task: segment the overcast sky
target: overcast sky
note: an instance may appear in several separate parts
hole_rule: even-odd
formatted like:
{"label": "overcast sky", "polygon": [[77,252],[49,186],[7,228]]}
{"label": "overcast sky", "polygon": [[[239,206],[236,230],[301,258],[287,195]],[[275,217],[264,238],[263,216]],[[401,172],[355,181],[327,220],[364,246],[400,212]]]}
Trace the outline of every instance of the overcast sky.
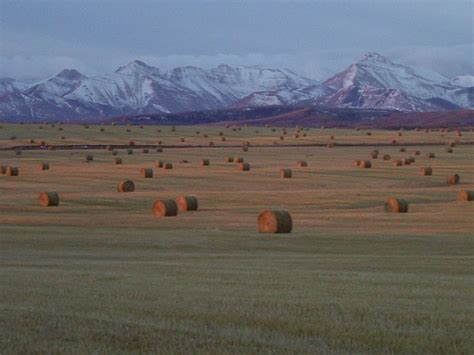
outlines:
{"label": "overcast sky", "polygon": [[134,59],[140,59],[150,64],[165,68],[183,65],[213,66],[221,63],[236,64],[258,64],[276,67],[287,67],[299,73],[318,79],[324,79],[345,67],[368,51],[376,51],[396,61],[437,71],[447,76],[474,74],[473,41],[474,1],[448,0],[355,0],[273,1],[254,0],[234,1],[195,1],[55,0],[0,0],[0,75],[19,78],[37,78],[52,75],[64,68],[75,68],[87,75],[111,71]]}

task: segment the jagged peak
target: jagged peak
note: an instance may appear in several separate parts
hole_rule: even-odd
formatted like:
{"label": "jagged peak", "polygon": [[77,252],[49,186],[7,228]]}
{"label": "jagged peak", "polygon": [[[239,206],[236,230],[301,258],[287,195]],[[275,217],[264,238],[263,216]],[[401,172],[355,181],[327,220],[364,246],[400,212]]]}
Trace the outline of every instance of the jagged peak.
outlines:
{"label": "jagged peak", "polygon": [[158,68],[151,66],[140,60],[137,59],[132,61],[125,65],[119,67],[115,72],[115,73],[119,73],[128,74],[135,72],[158,72],[159,70]]}
{"label": "jagged peak", "polygon": [[77,80],[86,79],[87,77],[75,69],[64,69],[56,75],[55,74],[55,78],[58,78],[70,80]]}
{"label": "jagged peak", "polygon": [[366,52],[363,57],[359,62],[375,62],[392,63],[388,58],[376,52]]}

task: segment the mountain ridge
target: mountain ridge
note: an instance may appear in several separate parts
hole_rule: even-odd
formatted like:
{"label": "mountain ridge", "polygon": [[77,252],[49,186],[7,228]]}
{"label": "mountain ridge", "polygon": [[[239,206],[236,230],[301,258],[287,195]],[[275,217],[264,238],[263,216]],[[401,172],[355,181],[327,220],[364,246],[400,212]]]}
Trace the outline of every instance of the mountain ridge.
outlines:
{"label": "mountain ridge", "polygon": [[109,116],[141,114],[168,113],[213,109],[255,107],[273,105],[309,105],[351,108],[384,109],[421,112],[430,111],[441,111],[474,107],[474,81],[474,77],[467,75],[449,79],[439,74],[413,68],[397,63],[375,52],[368,52],[363,58],[342,71],[322,82],[307,78],[288,69],[270,68],[261,65],[243,66],[232,66],[225,64],[209,69],[192,66],[179,67],[166,71],[137,60],[121,66],[112,73],[93,76],[87,76],[74,69],[64,69],[57,74],[44,80],[28,83],[9,78],[0,78],[0,120],[78,120],[95,117],[99,120]]}

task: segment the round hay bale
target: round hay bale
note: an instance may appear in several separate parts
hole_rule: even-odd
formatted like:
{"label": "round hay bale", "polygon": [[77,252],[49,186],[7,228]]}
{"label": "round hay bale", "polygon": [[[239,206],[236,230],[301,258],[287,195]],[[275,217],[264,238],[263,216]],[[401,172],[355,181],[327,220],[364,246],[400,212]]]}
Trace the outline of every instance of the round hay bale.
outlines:
{"label": "round hay bale", "polygon": [[36,143],[35,142],[35,140],[33,139],[29,139],[29,143],[32,144]]}
{"label": "round hay bale", "polygon": [[106,130],[104,128],[100,128],[100,132],[104,132]]}
{"label": "round hay bale", "polygon": [[250,169],[250,164],[248,163],[243,162],[238,164],[238,167],[240,171],[249,171]]}
{"label": "round hay bale", "polygon": [[335,139],[334,135],[331,135],[330,138],[330,140],[334,140]]}
{"label": "round hay bale", "polygon": [[420,175],[424,176],[428,176],[432,175],[432,168],[430,167],[421,167],[420,170]]}
{"label": "round hay bale", "polygon": [[50,166],[49,168],[49,163],[45,162],[42,162],[38,164],[38,170],[42,171],[47,170],[49,170]]}
{"label": "round hay bale", "polygon": [[130,141],[129,141],[128,145],[130,146],[134,146],[135,144],[136,143],[132,140]]}
{"label": "round hay bale", "polygon": [[420,151],[418,150],[414,150],[413,153],[414,155],[419,156],[420,155]]}
{"label": "round hay bale", "polygon": [[244,161],[245,160],[241,157],[237,157],[235,160],[236,163],[243,163]]}
{"label": "round hay bale", "polygon": [[180,140],[181,142],[185,142],[185,138],[183,137],[181,137]]}
{"label": "round hay bale", "polygon": [[203,138],[208,138],[208,134],[203,134]]}
{"label": "round hay bale", "polygon": [[284,169],[281,169],[280,172],[280,177],[283,178],[292,178],[292,170],[288,168]]}
{"label": "round hay bale", "polygon": [[284,140],[284,136],[282,135],[280,136],[279,137],[280,140]]}
{"label": "round hay bale", "polygon": [[118,184],[117,189],[118,192],[132,192],[135,190],[135,186],[132,180],[123,180]]}
{"label": "round hay bale", "polygon": [[370,132],[366,132],[367,137],[368,136],[371,136],[373,134]]}
{"label": "round hay bale", "polygon": [[158,168],[163,168],[164,164],[164,161],[160,160],[158,160],[155,162],[155,166]]}
{"label": "round hay bale", "polygon": [[385,154],[383,157],[383,160],[387,160],[386,161],[391,159],[391,156],[389,154]]}
{"label": "round hay bale", "polygon": [[173,169],[173,167],[172,163],[168,162],[167,162],[163,164],[163,169],[168,170]]}
{"label": "round hay bale", "polygon": [[134,149],[127,149],[127,153],[128,155],[132,155],[134,151],[132,150]]}
{"label": "round hay bale", "polygon": [[19,174],[19,169],[16,167],[12,167],[8,166],[6,169],[6,172],[5,172],[7,176],[18,176]]}
{"label": "round hay bale", "polygon": [[385,211],[391,213],[407,213],[408,211],[408,204],[404,199],[400,199],[393,197],[389,197],[386,201],[384,207]]}
{"label": "round hay bale", "polygon": [[402,149],[401,147],[399,151],[402,152],[406,152],[406,148],[402,147]]}
{"label": "round hay bale", "polygon": [[210,164],[210,160],[208,159],[202,159],[201,161],[201,165],[204,166],[209,166]]}
{"label": "round hay bale", "polygon": [[455,147],[456,145],[456,143],[454,142],[450,142],[448,146],[451,147]]}
{"label": "round hay bale", "polygon": [[153,170],[150,168],[141,168],[140,171],[140,176],[144,178],[152,178],[153,176]]}
{"label": "round hay bale", "polygon": [[461,190],[458,195],[458,200],[461,201],[473,201],[474,199],[474,191],[466,190]]}
{"label": "round hay bale", "polygon": [[118,157],[116,158],[115,159],[115,164],[119,165],[122,164],[122,159]]}
{"label": "round hay bale", "polygon": [[221,137],[221,141],[224,142],[226,141],[226,137]]}
{"label": "round hay bale", "polygon": [[194,196],[181,196],[176,199],[176,203],[180,211],[193,211],[198,209],[198,201],[196,197]]}
{"label": "round hay bale", "polygon": [[219,132],[219,136],[223,136],[225,134],[223,132]]}
{"label": "round hay bale", "polygon": [[118,155],[118,152],[114,150],[110,153],[114,156]]}
{"label": "round hay bale", "polygon": [[230,163],[234,162],[234,157],[230,156],[228,156],[225,158],[225,161],[226,163]]}
{"label": "round hay bale", "polygon": [[299,134],[295,134],[294,137],[295,138],[299,138]]}
{"label": "round hay bale", "polygon": [[307,162],[302,160],[298,161],[297,162],[297,167],[307,167]]}
{"label": "round hay bale", "polygon": [[214,142],[212,141],[210,141],[209,144],[209,146],[214,146]]}
{"label": "round hay bale", "polygon": [[401,137],[402,135],[402,133],[400,132],[398,132],[398,136]]}
{"label": "round hay bale", "polygon": [[430,151],[427,155],[427,158],[431,159],[435,158],[435,153],[431,152]]}
{"label": "round hay bale", "polygon": [[258,233],[290,233],[292,230],[292,220],[291,216],[287,211],[281,210],[263,210],[258,216]]}
{"label": "round hay bale", "polygon": [[163,152],[163,150],[160,146],[160,148],[158,148],[157,147],[156,152],[161,153]]}
{"label": "round hay bale", "polygon": [[142,150],[143,154],[148,154],[149,153],[149,149],[144,149]]}
{"label": "round hay bale", "polygon": [[376,152],[372,152],[371,155],[372,160],[373,159],[377,159],[378,157],[378,153]]}
{"label": "round hay bale", "polygon": [[448,147],[444,150],[448,153],[453,153],[453,149],[449,147]]}
{"label": "round hay bale", "polygon": [[393,165],[396,166],[402,166],[403,164],[402,160],[400,159],[396,159],[398,160],[394,160]]}
{"label": "round hay bale", "polygon": [[86,154],[85,160],[88,161],[93,161],[93,155],[88,154],[87,156]]}
{"label": "round hay bale", "polygon": [[60,140],[61,138],[61,140],[65,140],[65,136],[61,136]]}
{"label": "round hay bale", "polygon": [[371,161],[369,160],[361,160],[359,166],[361,168],[371,168]]}
{"label": "round hay bale", "polygon": [[460,180],[460,176],[457,174],[453,174],[455,175],[449,175],[447,178],[447,184],[450,185],[454,185],[459,184]]}
{"label": "round hay bale", "polygon": [[154,203],[153,208],[153,212],[156,217],[162,217],[177,216],[178,212],[178,207],[176,201],[172,200],[156,200]]}
{"label": "round hay bale", "polygon": [[40,206],[44,207],[53,206],[58,206],[59,204],[59,196],[57,192],[41,192],[39,195],[38,199]]}

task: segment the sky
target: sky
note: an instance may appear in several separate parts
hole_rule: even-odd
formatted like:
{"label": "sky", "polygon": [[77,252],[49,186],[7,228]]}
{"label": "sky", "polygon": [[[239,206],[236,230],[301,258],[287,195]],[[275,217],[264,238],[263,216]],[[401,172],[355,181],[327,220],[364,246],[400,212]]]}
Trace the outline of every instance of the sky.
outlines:
{"label": "sky", "polygon": [[74,68],[87,75],[112,72],[118,67],[135,59],[166,69],[184,65],[211,67],[222,63],[238,65],[259,65],[288,68],[300,74],[319,80],[324,80],[362,57],[365,52],[374,51],[390,58],[394,61],[439,72],[448,77],[465,74],[473,75],[474,1],[450,0],[338,0],[277,1],[251,0],[232,1],[176,0],[172,1],[128,0],[0,0],[0,77],[27,79],[47,77],[65,68]]}

